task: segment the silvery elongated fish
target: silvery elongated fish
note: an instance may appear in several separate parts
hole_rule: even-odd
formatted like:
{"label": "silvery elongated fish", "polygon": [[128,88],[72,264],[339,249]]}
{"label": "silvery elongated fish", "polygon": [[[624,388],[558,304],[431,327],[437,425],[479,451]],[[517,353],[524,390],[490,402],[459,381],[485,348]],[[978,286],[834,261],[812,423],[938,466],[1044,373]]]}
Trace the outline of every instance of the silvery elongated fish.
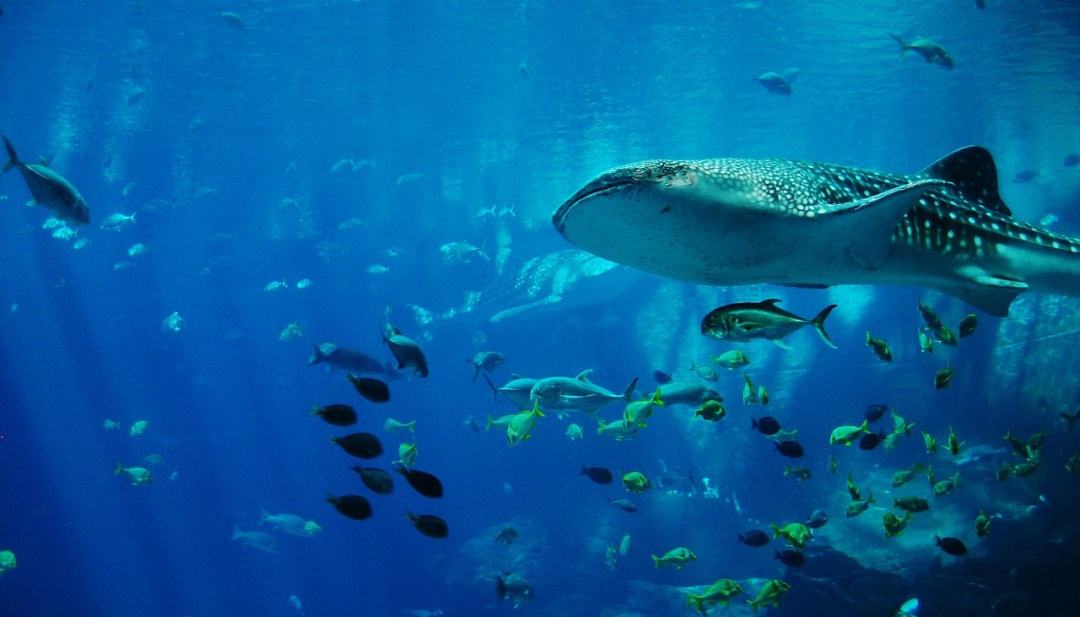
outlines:
{"label": "silvery elongated fish", "polygon": [[552,219],[558,231],[575,245],[607,259],[680,280],[713,285],[774,284],[815,287],[844,284],[888,284],[930,287],[961,299],[995,316],[1006,316],[1011,303],[1023,290],[1080,297],[1080,241],[1014,219],[998,193],[997,173],[991,154],[979,146],[960,149],[914,175],[891,174],[826,164],[783,160],[717,159],[694,161],[651,161],[616,168],[587,183],[557,210]]}

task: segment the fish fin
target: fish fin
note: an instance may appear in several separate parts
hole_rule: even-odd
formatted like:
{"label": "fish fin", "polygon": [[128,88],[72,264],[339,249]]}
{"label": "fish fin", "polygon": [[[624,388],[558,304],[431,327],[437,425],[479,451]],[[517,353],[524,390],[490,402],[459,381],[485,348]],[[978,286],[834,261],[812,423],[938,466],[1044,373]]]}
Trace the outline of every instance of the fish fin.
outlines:
{"label": "fish fin", "polygon": [[6,151],[9,159],[0,173],[6,172],[17,165],[19,161],[17,155],[13,146],[5,136],[0,136],[3,140]]}
{"label": "fish fin", "polygon": [[985,274],[979,274],[972,278],[972,284],[943,288],[943,291],[995,317],[1004,317],[1008,315],[1010,305],[1020,293],[1028,288],[1027,284],[1017,281]]}
{"label": "fish fin", "polygon": [[[633,400],[634,390],[638,381],[637,377],[633,378],[624,391],[623,396],[625,400],[629,401]],[[659,394],[659,389],[657,391]]]}
{"label": "fish fin", "polygon": [[784,80],[790,84],[793,84],[796,79],[801,72],[801,70],[797,68],[790,68],[781,73]]}
{"label": "fish fin", "polygon": [[1011,216],[1011,212],[1002,199],[999,193],[998,175],[992,154],[985,148],[978,146],[969,146],[957,150],[945,156],[921,171],[918,177],[939,179],[950,182],[964,199],[981,205],[998,213]]}
{"label": "fish fin", "polygon": [[309,366],[317,364],[321,362],[326,358],[325,354],[323,354],[318,345],[313,345],[313,350],[312,355],[308,358],[308,364]]}
{"label": "fish fin", "polygon": [[588,377],[590,373],[592,373],[594,369],[586,369],[578,374],[575,378],[580,381],[587,383],[591,383]]}
{"label": "fish fin", "polygon": [[907,50],[908,44],[904,39],[894,34],[890,33],[889,32],[889,36],[898,43],[901,49],[901,55]]}
{"label": "fish fin", "polygon": [[773,344],[782,349],[786,351],[791,351],[793,348],[781,339],[769,339]]}
{"label": "fish fin", "polygon": [[873,196],[827,209],[822,216],[847,227],[835,232],[835,237],[849,239],[846,247],[847,253],[858,265],[867,270],[876,270],[884,264],[892,248],[892,235],[901,219],[927,191],[948,184],[943,181],[934,179],[923,179],[885,191]]}
{"label": "fish fin", "polygon": [[270,518],[269,513],[264,509],[260,509],[260,517],[258,523],[260,526]]}
{"label": "fish fin", "polygon": [[811,321],[811,322],[820,338],[830,347],[837,350],[837,346],[832,341],[824,327],[824,322],[831,313],[837,306],[836,304],[831,304],[822,309]]}

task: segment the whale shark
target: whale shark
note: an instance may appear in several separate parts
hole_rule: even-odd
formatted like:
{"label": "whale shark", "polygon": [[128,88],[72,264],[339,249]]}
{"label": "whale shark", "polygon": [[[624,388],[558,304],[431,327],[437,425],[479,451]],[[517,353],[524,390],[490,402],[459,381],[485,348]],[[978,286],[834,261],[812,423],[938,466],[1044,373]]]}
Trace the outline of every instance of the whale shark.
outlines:
{"label": "whale shark", "polygon": [[463,305],[440,312],[431,311],[416,305],[409,305],[420,325],[476,316],[483,322],[494,324],[510,320],[522,315],[554,310],[573,310],[605,303],[625,292],[641,279],[640,272],[578,249],[564,249],[532,257],[525,262],[516,273],[501,278],[491,286],[479,292],[469,292]]}
{"label": "whale shark", "polygon": [[567,199],[552,216],[555,227],[570,243],[608,260],[678,280],[711,285],[776,284],[803,287],[823,287],[845,284],[887,284],[929,287],[961,299],[993,316],[1006,316],[1013,300],[1023,291],[1080,296],[1080,241],[1015,219],[998,192],[998,174],[990,151],[971,145],[951,153],[916,174],[902,175],[821,163],[772,159],[653,160],[619,167],[599,175]]}

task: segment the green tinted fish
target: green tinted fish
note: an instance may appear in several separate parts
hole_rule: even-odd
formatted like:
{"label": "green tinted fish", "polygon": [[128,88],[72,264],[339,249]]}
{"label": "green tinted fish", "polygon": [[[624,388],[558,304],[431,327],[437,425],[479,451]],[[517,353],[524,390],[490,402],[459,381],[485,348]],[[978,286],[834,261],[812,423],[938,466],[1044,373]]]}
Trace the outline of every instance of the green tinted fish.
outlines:
{"label": "green tinted fish", "polygon": [[887,363],[892,362],[893,357],[890,348],[884,340],[873,337],[872,333],[868,330],[866,333],[866,344],[880,360]]}

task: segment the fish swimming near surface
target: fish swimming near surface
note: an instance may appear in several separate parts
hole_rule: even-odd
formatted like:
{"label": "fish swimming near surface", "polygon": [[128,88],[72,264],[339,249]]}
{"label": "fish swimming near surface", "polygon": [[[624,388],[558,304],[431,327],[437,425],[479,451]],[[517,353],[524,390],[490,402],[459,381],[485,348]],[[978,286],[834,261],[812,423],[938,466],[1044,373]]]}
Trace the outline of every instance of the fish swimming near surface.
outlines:
{"label": "fish swimming near surface", "polygon": [[9,159],[0,174],[16,167],[20,171],[33,197],[34,202],[44,206],[55,212],[58,218],[76,224],[86,224],[90,222],[89,209],[84,199],[76,188],[68,181],[46,164],[34,163],[28,164],[20,161],[13,146],[5,136],[1,136]]}
{"label": "fish swimming near surface", "polygon": [[821,287],[844,284],[888,284],[930,287],[961,299],[994,316],[1007,316],[1010,304],[1023,290],[1080,297],[1080,241],[1014,219],[998,192],[996,167],[989,150],[974,145],[955,151],[916,174],[899,175],[826,164],[785,160],[717,159],[693,161],[661,160],[632,164],[603,173],[573,194],[553,215],[554,226],[571,243],[613,261],[683,281],[714,285],[777,284],[801,287]]}

